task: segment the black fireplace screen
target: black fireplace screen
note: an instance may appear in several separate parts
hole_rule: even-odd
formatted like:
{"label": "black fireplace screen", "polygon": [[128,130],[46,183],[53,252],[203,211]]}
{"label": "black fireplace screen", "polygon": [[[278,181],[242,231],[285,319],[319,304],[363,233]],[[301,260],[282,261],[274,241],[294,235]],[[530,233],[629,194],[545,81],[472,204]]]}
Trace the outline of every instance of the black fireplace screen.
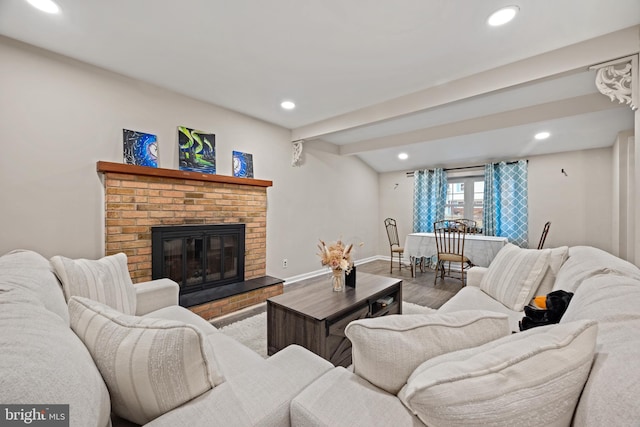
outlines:
{"label": "black fireplace screen", "polygon": [[224,285],[244,281],[245,228],[245,224],[215,224],[211,225],[192,225],[152,227],[152,279],[169,278],[177,282],[180,286],[180,293],[185,294]]}

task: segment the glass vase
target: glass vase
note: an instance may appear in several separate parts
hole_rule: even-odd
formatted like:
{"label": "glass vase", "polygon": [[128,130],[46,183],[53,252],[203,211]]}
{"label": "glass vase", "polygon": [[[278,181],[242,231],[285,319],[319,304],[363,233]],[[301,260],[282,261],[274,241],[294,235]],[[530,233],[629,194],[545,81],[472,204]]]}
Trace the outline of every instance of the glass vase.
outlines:
{"label": "glass vase", "polygon": [[333,270],[332,278],[332,282],[333,290],[335,292],[342,292],[345,290],[344,279],[344,275],[342,270],[340,269],[337,269]]}

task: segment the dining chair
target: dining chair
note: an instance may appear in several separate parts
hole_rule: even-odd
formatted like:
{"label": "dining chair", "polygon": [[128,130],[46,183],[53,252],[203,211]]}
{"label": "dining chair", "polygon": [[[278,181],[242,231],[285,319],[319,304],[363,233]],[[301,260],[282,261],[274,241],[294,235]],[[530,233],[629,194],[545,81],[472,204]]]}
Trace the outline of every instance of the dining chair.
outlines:
{"label": "dining chair", "polygon": [[[434,232],[436,243],[437,260],[434,281],[434,287],[437,282],[438,274],[444,280],[446,270],[449,277],[455,277],[451,275],[451,263],[460,263],[460,278],[464,286],[466,284],[465,277],[465,270],[472,267],[473,265],[469,258],[464,255],[464,248],[466,233],[466,226],[463,221],[455,220],[439,220],[434,223]],[[448,263],[448,268],[445,269],[445,263]]]}
{"label": "dining chair", "polygon": [[548,234],[551,222],[549,221],[547,222],[546,222],[543,228],[543,230],[537,249],[542,249],[546,239],[547,235]]}
{"label": "dining chair", "polygon": [[393,270],[393,264],[394,254],[398,255],[399,268],[401,271],[404,248],[399,245],[399,240],[396,223],[395,219],[389,218],[384,219],[384,223],[387,233],[390,247],[391,259],[390,270],[391,274]]}

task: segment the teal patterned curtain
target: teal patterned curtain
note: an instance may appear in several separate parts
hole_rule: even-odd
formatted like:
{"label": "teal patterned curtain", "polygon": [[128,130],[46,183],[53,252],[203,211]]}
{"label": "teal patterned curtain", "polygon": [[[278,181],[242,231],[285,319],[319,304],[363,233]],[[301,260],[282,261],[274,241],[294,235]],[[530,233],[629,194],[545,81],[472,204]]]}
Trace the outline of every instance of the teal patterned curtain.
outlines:
{"label": "teal patterned curtain", "polygon": [[483,220],[484,234],[489,235],[507,237],[511,243],[524,248],[528,247],[528,219],[527,160],[511,163],[485,164],[485,182]]}
{"label": "teal patterned curtain", "polygon": [[413,232],[433,232],[433,223],[437,220],[444,219],[447,190],[447,178],[444,169],[439,168],[434,170],[414,171],[414,198],[413,221]]}

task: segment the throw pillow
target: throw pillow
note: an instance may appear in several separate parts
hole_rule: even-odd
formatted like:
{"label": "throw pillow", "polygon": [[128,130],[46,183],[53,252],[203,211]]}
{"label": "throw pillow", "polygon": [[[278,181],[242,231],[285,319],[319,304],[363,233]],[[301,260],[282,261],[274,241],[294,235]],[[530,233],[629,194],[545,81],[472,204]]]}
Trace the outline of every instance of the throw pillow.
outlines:
{"label": "throw pillow", "polygon": [[353,321],[345,328],[345,335],[351,340],[354,373],[380,388],[394,394],[400,390],[416,367],[426,360],[435,356],[460,349],[477,346],[509,334],[510,329],[507,315],[489,311],[469,310],[440,314],[389,316]]}
{"label": "throw pillow", "polygon": [[136,311],[136,293],[129,274],[126,254],[120,253],[97,260],[78,259],[74,260],[60,256],[55,256],[50,260],[55,272],[62,284],[67,302],[73,296],[85,297],[107,305],[125,314],[134,315]]}
{"label": "throw pillow", "polygon": [[73,296],[68,303],[71,327],[88,349],[109,390],[112,402],[112,409],[118,416],[139,424],[144,424],[196,397],[224,381],[205,338],[196,327],[175,321],[138,317],[125,315],[105,305],[86,298]]}
{"label": "throw pillow", "polygon": [[546,271],[538,288],[534,293],[534,295],[546,295],[552,292],[558,272],[568,257],[568,246],[549,249],[550,253],[549,258],[549,266]]}
{"label": "throw pillow", "polygon": [[523,310],[525,305],[530,301],[538,287],[548,267],[550,250],[522,249],[512,244],[506,244],[498,253],[489,266],[486,273],[483,277],[480,285],[480,289],[510,309],[518,312]]}
{"label": "throw pillow", "polygon": [[597,322],[589,320],[575,322],[546,326],[507,336],[493,342],[474,348],[446,354],[427,361],[418,367],[410,377],[407,384],[398,395],[402,402],[428,426],[467,426],[490,425],[498,426],[540,425],[569,426],[581,392],[591,369],[597,337]]}

